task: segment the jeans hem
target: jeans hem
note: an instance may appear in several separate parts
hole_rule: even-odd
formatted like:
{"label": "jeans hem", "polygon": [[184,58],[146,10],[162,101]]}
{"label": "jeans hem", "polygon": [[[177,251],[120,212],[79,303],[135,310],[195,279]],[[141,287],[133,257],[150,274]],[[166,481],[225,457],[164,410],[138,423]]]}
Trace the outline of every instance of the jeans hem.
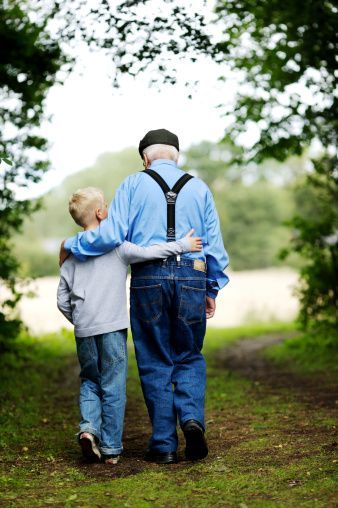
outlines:
{"label": "jeans hem", "polygon": [[153,446],[152,441],[150,438],[150,440],[148,443],[148,451],[151,451],[161,453],[173,453],[177,452],[178,445],[178,441],[175,446],[174,442],[172,445],[154,445]]}
{"label": "jeans hem", "polygon": [[116,448],[100,447],[100,450],[101,454],[106,455],[119,455],[122,453],[123,449],[123,447]]}

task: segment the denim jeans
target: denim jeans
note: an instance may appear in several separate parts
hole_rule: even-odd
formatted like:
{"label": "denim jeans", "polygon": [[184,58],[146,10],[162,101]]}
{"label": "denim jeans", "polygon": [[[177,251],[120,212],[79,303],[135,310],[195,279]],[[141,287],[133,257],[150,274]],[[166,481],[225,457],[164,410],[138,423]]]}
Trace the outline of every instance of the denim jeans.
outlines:
{"label": "denim jeans", "polygon": [[81,369],[80,374],[81,383],[80,392],[80,411],[81,415],[80,432],[91,432],[98,440],[101,453],[106,454],[119,454],[123,451],[122,442],[122,437],[126,399],[127,351],[126,343],[127,335],[127,329],[90,337],[76,338],[77,352]]}
{"label": "denim jeans", "polygon": [[206,296],[206,273],[194,269],[191,260],[183,259],[177,261],[174,255],[167,260],[132,266],[131,297],[131,324],[136,355],[143,392],[152,425],[152,434],[149,444],[151,449],[161,452],[169,452],[176,451],[178,442],[176,429],[178,420],[182,427],[187,420],[195,419],[204,427],[204,406],[206,375],[205,361],[201,351],[206,328],[205,300]]}

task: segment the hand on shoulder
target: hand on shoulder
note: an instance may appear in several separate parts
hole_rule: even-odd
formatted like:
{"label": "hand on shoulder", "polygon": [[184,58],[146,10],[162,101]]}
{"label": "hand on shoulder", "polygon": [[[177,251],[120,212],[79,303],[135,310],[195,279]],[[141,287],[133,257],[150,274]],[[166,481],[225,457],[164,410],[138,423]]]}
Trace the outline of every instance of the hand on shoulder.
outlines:
{"label": "hand on shoulder", "polygon": [[70,251],[68,251],[64,248],[65,240],[61,243],[59,255],[59,266],[61,267],[64,262],[68,257],[70,255]]}

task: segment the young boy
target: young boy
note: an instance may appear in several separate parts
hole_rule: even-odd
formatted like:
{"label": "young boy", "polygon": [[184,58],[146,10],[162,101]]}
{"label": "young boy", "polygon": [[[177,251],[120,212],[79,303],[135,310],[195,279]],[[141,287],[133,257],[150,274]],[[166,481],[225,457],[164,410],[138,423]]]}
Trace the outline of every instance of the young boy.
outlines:
{"label": "young boy", "polygon": [[[81,370],[80,405],[81,420],[78,438],[84,456],[91,460],[101,460],[107,464],[116,464],[122,451],[122,436],[126,396],[127,352],[126,345],[128,321],[126,291],[126,283],[128,264],[159,258],[164,258],[190,251],[195,252],[202,250],[201,238],[192,238],[193,230],[185,237],[179,241],[143,247],[127,242],[102,256],[92,258],[85,262],[80,262],[73,256],[68,257],[61,267],[60,279],[57,295],[57,304],[59,309],[74,326],[78,358]],[[108,214],[104,196],[100,189],[90,187],[76,191],[69,199],[69,211],[75,222],[86,230],[95,229]]]}

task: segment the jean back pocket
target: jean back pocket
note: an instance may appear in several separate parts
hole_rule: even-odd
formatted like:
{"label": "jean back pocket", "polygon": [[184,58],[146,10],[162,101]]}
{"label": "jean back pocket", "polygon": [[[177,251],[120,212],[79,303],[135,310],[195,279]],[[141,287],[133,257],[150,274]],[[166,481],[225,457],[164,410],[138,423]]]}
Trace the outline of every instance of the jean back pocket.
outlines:
{"label": "jean back pocket", "polygon": [[200,288],[189,286],[182,286],[181,291],[179,307],[178,317],[184,321],[188,325],[195,323],[201,323],[205,318],[205,303],[206,291],[204,288]]}
{"label": "jean back pocket", "polygon": [[162,313],[162,287],[160,283],[155,285],[139,286],[131,286],[131,312],[140,319],[145,322],[152,322],[158,320]]}

